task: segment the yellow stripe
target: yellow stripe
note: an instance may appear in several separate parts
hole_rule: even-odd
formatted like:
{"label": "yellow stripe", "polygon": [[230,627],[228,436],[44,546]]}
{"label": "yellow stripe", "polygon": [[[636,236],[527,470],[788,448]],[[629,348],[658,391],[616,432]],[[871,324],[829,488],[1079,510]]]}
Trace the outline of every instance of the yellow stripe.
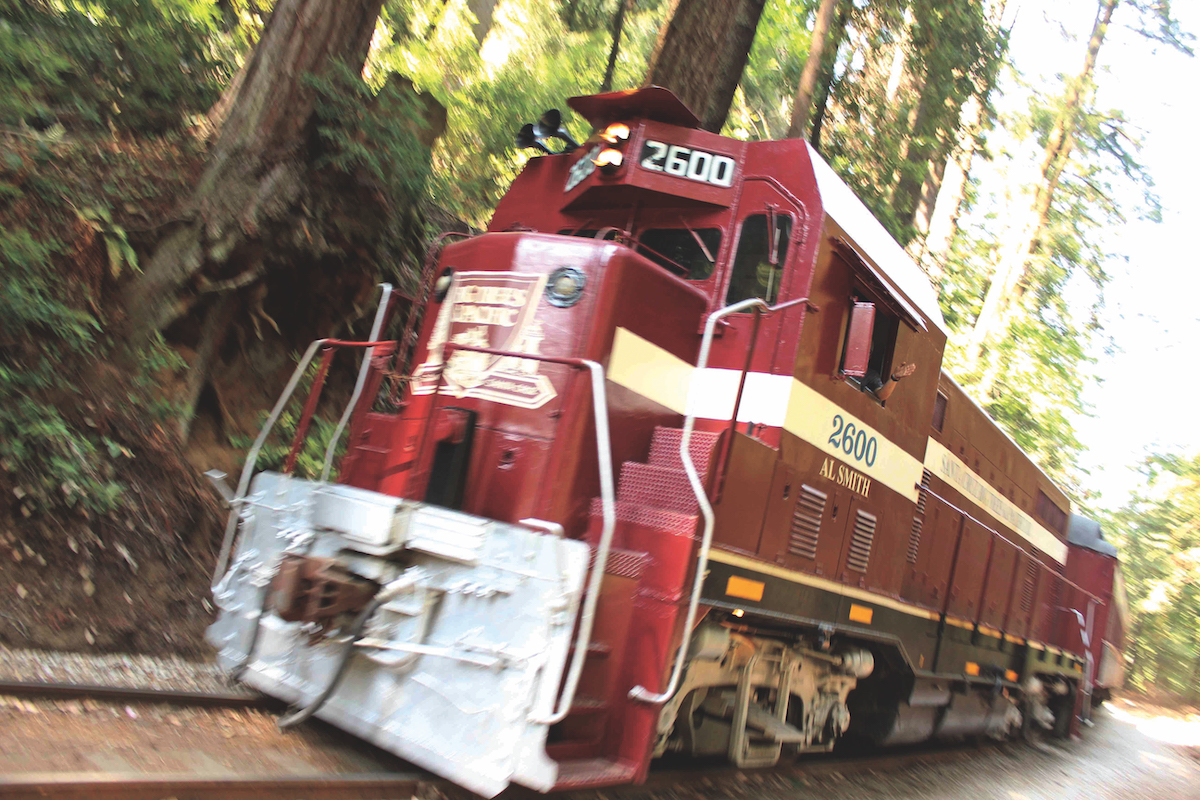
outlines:
{"label": "yellow stripe", "polygon": [[[793,379],[784,425],[786,430],[822,451],[843,461],[849,466],[882,483],[914,503],[920,498],[916,487],[920,482],[923,470],[922,463],[871,427],[807,385]],[[843,436],[838,441],[856,442],[859,432],[865,434],[865,442],[875,441],[872,464],[868,465],[866,459],[856,459],[832,441],[834,434],[840,430]]]}
{"label": "yellow stripe", "polygon": [[974,624],[968,621],[950,617],[948,615],[946,622],[951,625],[964,629],[973,630]]}
{"label": "yellow stripe", "polygon": [[978,629],[980,633],[982,633],[990,637],[997,638],[1001,638],[1001,632],[988,626],[980,625]]}
{"label": "yellow stripe", "polygon": [[[835,457],[915,503],[919,498],[916,486],[921,480],[924,464],[873,428],[800,381],[792,379],[788,390],[786,383],[780,386],[778,400],[783,401],[783,391],[787,392],[783,428],[827,454]],[[623,328],[617,328],[607,370],[608,379],[680,414],[686,413],[689,388],[696,368],[655,344]],[[737,370],[711,370],[703,387],[706,392],[720,395],[725,388],[736,394]],[[863,445],[863,458],[854,459],[855,445]],[[846,453],[840,444],[843,440],[851,445],[852,453]],[[830,440],[840,428],[841,433],[836,442]]]}
{"label": "yellow stripe", "polygon": [[759,561],[722,550],[713,549],[710,553],[710,561],[759,572],[834,593],[844,597],[860,600],[916,616],[934,620],[938,619],[938,613],[900,602],[884,596],[847,586],[825,579]]}
{"label": "yellow stripe", "polygon": [[1067,546],[1055,536],[1007,498],[998,493],[975,472],[943,445],[931,438],[927,443],[924,466],[977,504],[1015,534],[1060,563],[1066,563]]}
{"label": "yellow stripe", "polygon": [[617,327],[607,372],[608,379],[680,414],[685,412],[690,381],[695,369],[692,365],[654,344],[622,327]]}
{"label": "yellow stripe", "polygon": [[764,583],[747,579],[739,576],[730,576],[727,582],[725,595],[750,600],[757,602],[762,600],[765,587]]}
{"label": "yellow stripe", "polygon": [[1014,636],[1009,634],[1004,634],[1004,639],[1010,643],[1019,644],[1024,644],[1025,640],[1019,637]]}

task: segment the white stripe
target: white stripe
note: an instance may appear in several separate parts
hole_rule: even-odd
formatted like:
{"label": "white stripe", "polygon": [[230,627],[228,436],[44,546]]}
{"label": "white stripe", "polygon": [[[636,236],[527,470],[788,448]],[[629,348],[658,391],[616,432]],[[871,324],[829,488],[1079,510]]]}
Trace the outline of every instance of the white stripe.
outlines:
{"label": "white stripe", "polygon": [[[738,409],[737,422],[752,422],[774,427],[783,427],[793,379],[791,375],[776,375],[749,371]],[[733,414],[741,370],[707,368],[693,372],[688,398],[687,412],[703,419],[729,420]]]}

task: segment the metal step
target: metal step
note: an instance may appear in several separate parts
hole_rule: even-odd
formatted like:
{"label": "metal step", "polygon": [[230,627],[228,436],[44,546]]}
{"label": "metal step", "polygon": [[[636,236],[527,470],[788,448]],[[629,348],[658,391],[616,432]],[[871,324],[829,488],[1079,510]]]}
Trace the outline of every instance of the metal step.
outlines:
{"label": "metal step", "polygon": [[[678,428],[656,427],[652,437],[649,459],[649,464],[676,469],[683,469],[680,453],[680,442],[683,431]],[[716,433],[693,431],[689,448],[690,454],[700,476],[706,475],[713,449],[720,435]]]}
{"label": "metal step", "polygon": [[636,765],[600,758],[588,758],[564,761],[559,764],[558,780],[554,787],[554,792],[570,789],[595,788],[629,783],[637,773]]}
{"label": "metal step", "polygon": [[621,466],[617,497],[619,501],[691,515],[698,514],[698,503],[686,475],[682,469],[664,467],[634,462],[625,462]]}

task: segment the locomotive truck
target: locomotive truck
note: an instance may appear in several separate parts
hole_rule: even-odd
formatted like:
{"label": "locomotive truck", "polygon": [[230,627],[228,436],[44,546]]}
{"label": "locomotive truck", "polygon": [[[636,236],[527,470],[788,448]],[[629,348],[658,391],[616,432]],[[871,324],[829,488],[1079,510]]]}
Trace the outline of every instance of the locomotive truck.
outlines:
{"label": "locomotive truck", "polygon": [[[296,705],[285,726],[315,715],[487,797],[514,783],[544,791],[641,782],[653,758],[669,753],[724,756],[740,767],[763,766],[852,737],[881,745],[1012,733],[1035,725],[1070,732],[1100,677],[1105,688],[1119,682],[1123,606],[1115,553],[1095,524],[1074,514],[1069,500],[940,367],[947,336],[933,290],[918,268],[814,150],[802,140],[744,142],[703,131],[695,115],[666,89],[652,87],[570,99],[595,132],[578,146],[553,112],[522,129],[518,142],[539,149],[498,205],[486,233],[439,244],[426,264],[424,290],[405,315],[387,286],[368,342],[317,340],[306,353],[246,460],[213,584],[219,616],[208,633],[222,666],[250,686]],[[318,480],[289,474],[334,351],[363,352],[361,371]],[[309,365],[320,354],[320,364],[284,471],[254,473],[258,451]],[[329,480],[338,437],[350,428],[336,480]]]}

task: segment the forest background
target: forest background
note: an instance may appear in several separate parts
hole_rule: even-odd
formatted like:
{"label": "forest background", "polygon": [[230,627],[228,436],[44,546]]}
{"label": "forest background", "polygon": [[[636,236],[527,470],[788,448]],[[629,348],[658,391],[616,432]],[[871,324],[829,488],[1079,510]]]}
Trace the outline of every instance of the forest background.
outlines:
{"label": "forest background", "polygon": [[[1159,291],[1171,292],[1173,253],[1158,251],[1152,265],[1131,232],[1187,211],[1162,204],[1144,163],[1152,116],[1130,117],[1112,98],[1138,102],[1127,75],[1190,57],[1192,39],[1165,0],[1078,0],[1056,5],[1055,18],[1011,0],[100,0],[0,0],[0,490],[0,546],[7,550],[0,588],[15,604],[0,616],[5,643],[187,653],[197,645],[219,510],[197,470],[219,465],[232,472],[302,349],[316,336],[365,336],[380,279],[415,297],[425,248],[441,230],[479,228],[531,153],[515,146],[517,128],[571,96],[654,83],[671,87],[715,131],[743,139],[807,137],[931,278],[950,329],[947,369],[1121,547],[1133,613],[1130,679],[1136,687],[1200,700],[1200,443],[1195,436],[1140,455],[1137,483],[1097,494],[1082,430],[1105,452],[1092,399],[1151,391],[1134,380],[1100,390],[1108,370],[1148,327],[1123,300],[1132,276],[1153,276]],[[354,365],[335,372],[298,468],[318,468]],[[285,440],[295,430],[297,409],[289,409],[281,426]],[[283,461],[284,447],[268,447],[266,465]],[[586,123],[568,115],[565,124],[581,139]]]}

